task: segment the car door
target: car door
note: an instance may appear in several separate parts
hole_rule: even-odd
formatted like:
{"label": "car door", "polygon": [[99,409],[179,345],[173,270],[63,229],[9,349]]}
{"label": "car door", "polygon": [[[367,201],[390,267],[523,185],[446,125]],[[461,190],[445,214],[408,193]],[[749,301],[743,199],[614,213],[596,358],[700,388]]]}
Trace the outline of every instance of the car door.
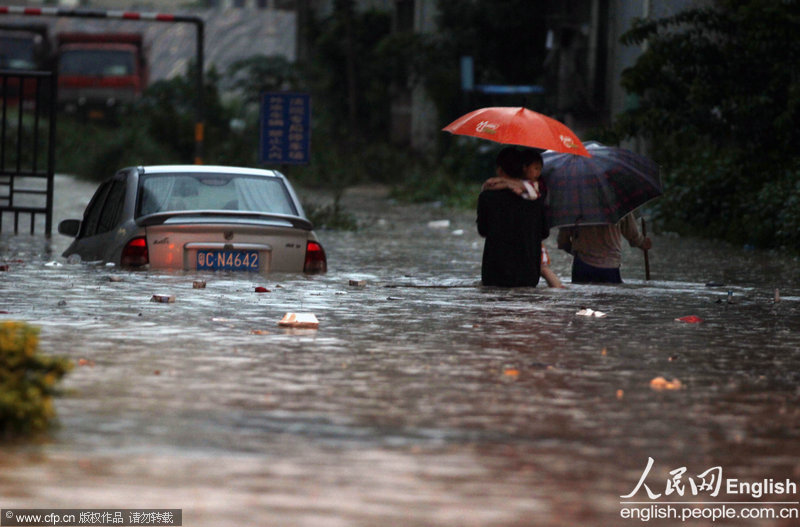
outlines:
{"label": "car door", "polygon": [[76,251],[84,261],[107,261],[112,260],[118,244],[115,228],[120,224],[125,202],[126,184],[125,174],[120,174],[103,183],[97,190],[85,212],[81,227],[75,247]]}

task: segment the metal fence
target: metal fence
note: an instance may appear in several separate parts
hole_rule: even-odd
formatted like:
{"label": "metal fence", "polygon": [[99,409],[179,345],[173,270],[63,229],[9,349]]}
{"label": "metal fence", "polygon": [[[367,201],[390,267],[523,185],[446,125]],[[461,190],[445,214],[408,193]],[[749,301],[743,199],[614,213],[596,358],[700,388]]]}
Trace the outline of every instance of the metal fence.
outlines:
{"label": "metal fence", "polygon": [[52,229],[56,111],[56,77],[52,72],[0,70],[0,231],[9,230],[8,225],[12,224],[15,235],[26,226],[33,235],[37,226],[43,226],[45,235],[50,236]]}

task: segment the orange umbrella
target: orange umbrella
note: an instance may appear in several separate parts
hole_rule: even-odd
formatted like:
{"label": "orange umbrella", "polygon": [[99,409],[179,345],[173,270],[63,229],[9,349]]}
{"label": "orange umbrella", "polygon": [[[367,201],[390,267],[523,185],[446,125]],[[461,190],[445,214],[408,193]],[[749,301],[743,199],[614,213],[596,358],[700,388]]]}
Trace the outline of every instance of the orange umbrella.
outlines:
{"label": "orange umbrella", "polygon": [[443,130],[458,135],[466,135],[490,140],[499,143],[516,145],[580,155],[587,157],[591,156],[575,133],[562,123],[545,115],[520,107],[487,107],[468,113],[446,126]]}

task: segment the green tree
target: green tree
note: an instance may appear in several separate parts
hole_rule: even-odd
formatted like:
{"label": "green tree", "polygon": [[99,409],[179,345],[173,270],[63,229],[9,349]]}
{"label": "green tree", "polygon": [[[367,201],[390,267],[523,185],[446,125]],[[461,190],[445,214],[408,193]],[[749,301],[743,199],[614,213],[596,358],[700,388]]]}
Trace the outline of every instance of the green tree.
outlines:
{"label": "green tree", "polygon": [[337,9],[332,16],[320,22],[315,38],[309,78],[310,87],[315,98],[315,115],[320,109],[331,129],[346,137],[354,138],[361,137],[384,138],[388,129],[390,102],[382,68],[375,55],[375,51],[382,39],[390,33],[391,21],[388,14],[376,11],[353,12],[347,2],[337,2]]}
{"label": "green tree", "polygon": [[[194,157],[194,135],[193,130],[196,117],[196,87],[193,80],[196,64],[191,64],[185,76],[177,76],[170,79],[156,82],[149,87],[139,105],[139,116],[146,119],[149,133],[157,142],[167,145],[177,153],[177,158],[189,163]],[[227,131],[230,117],[221,101],[218,87],[220,76],[213,67],[204,77],[204,90],[203,99],[206,134],[204,145],[206,149],[205,157],[212,157]]]}
{"label": "green tree", "polygon": [[233,88],[239,92],[244,103],[259,103],[261,93],[265,92],[296,89],[300,83],[299,75],[296,67],[284,57],[280,56],[254,55],[247,58],[236,61],[229,68],[228,74],[232,79]]}
{"label": "green tree", "polygon": [[703,234],[766,246],[797,244],[800,238],[797,214],[791,214],[800,186],[800,159],[796,148],[800,135],[800,79],[797,64],[800,59],[800,10],[796,0],[719,0],[714,8],[691,9],[657,21],[639,21],[621,38],[624,44],[648,46],[635,65],[623,73],[622,86],[638,98],[639,106],[618,117],[615,129],[623,135],[648,138],[655,158],[664,165],[665,194],[660,203],[662,219],[667,227],[679,230],[700,229]]}

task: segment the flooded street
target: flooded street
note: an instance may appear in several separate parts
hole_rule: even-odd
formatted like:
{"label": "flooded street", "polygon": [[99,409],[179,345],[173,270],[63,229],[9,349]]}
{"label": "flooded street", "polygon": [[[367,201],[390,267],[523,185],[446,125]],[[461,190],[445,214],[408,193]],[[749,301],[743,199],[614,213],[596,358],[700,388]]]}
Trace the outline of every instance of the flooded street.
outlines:
{"label": "flooded street", "polygon": [[[479,286],[482,245],[472,212],[455,212],[428,205],[400,205],[387,200],[380,188],[357,188],[346,194],[345,205],[363,227],[355,232],[317,231],[327,252],[329,272],[323,276],[132,272],[111,267],[69,263],[59,256],[70,240],[63,236],[0,235],[0,260],[10,264],[0,281],[0,320],[23,320],[41,328],[40,351],[70,357],[76,365],[61,384],[66,393],[55,402],[61,425],[44,442],[0,446],[0,508],[181,508],[186,526],[577,526],[640,525],[644,519],[623,516],[632,509],[691,510],[701,518],[661,520],[660,525],[711,525],[706,513],[727,506],[735,516],[714,525],[797,526],[800,492],[733,493],[724,482],[800,481],[800,263],[790,258],[711,242],[656,235],[650,257],[653,280],[645,281],[642,253],[626,248],[622,286],[570,285],[569,256],[554,249],[555,230],[545,244],[567,289],[498,289]],[[79,217],[95,186],[58,177],[54,226],[65,217]],[[313,312],[320,321],[319,330],[290,330],[276,326],[285,312]],[[718,493],[690,486],[710,481],[713,467],[722,467]],[[680,379],[681,390],[654,390],[651,379]],[[606,312],[604,319],[575,315],[583,307]],[[150,302],[153,294],[176,295],[172,305]],[[697,324],[675,321],[691,314],[704,320]],[[193,289],[193,280],[206,280],[206,289]]]}

